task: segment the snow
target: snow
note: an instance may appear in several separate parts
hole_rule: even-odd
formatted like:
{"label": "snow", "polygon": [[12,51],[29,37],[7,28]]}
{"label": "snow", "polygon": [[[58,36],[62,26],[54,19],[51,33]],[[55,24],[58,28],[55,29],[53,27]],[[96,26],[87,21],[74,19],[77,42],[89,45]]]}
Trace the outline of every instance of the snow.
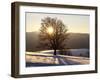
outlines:
{"label": "snow", "polygon": [[[42,66],[57,65],[78,65],[89,64],[89,60],[90,61],[88,57],[73,56],[63,55],[57,54],[55,57],[53,54],[53,50],[49,50],[47,51],[46,49],[45,51],[31,52],[26,52],[26,67],[29,67],[34,66],[32,67],[37,66]],[[77,49],[76,51],[74,50],[71,50],[76,53],[74,54],[78,54]],[[80,51],[81,53],[81,50]]]}
{"label": "snow", "polygon": [[[64,52],[66,53],[67,56],[67,53],[70,53],[72,56],[80,56],[81,55],[81,56],[87,56],[89,52],[89,49],[69,49]],[[32,53],[31,52],[29,54],[33,54],[33,53],[45,53],[43,54],[44,55],[44,54],[47,54],[47,55],[52,55],[54,51],[54,50],[44,50],[44,51],[32,52]],[[56,51],[57,54],[59,54],[59,50]],[[42,55],[42,54],[41,55]]]}

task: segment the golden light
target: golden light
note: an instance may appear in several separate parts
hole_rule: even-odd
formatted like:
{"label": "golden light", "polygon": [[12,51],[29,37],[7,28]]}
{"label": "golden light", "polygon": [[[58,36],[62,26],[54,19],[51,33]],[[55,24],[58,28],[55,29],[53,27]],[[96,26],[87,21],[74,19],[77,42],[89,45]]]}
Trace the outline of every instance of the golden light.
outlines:
{"label": "golden light", "polygon": [[51,34],[52,34],[54,30],[53,29],[52,27],[48,27],[47,30],[48,33]]}

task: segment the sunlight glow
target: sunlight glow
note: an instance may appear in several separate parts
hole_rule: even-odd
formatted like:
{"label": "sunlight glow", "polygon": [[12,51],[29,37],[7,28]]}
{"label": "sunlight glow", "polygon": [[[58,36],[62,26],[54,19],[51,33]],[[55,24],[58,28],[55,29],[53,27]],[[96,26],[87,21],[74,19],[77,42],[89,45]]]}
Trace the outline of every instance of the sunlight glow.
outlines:
{"label": "sunlight glow", "polygon": [[54,30],[53,29],[52,27],[48,27],[47,30],[48,33],[51,34],[52,34]]}

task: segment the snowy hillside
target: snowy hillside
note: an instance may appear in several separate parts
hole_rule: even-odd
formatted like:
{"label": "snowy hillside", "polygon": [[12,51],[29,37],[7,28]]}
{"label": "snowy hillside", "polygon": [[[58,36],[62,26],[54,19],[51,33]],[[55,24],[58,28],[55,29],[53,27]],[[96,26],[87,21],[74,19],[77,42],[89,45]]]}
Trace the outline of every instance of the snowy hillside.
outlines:
{"label": "snowy hillside", "polygon": [[87,57],[77,56],[81,54],[79,53],[83,54],[81,53],[86,54],[88,50],[84,49],[82,49],[76,50],[72,49],[69,51],[71,51],[73,56],[65,55],[60,55],[58,50],[57,49],[57,54],[55,57],[53,54],[53,50],[38,51],[36,52],[26,52],[26,67],[37,66],[54,66],[57,65],[55,66],[60,65],[78,65],[89,64],[89,58]]}

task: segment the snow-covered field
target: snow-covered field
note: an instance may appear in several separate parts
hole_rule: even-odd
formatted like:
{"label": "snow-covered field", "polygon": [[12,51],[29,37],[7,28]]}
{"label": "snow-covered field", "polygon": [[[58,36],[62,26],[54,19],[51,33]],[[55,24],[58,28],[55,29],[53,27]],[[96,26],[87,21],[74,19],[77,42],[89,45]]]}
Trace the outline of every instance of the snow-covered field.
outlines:
{"label": "snow-covered field", "polygon": [[[73,56],[81,56],[79,55],[83,56],[87,56],[89,53],[89,49],[69,49],[63,52],[67,55],[67,53],[69,53]],[[54,51],[52,50],[43,50],[45,51],[40,51],[39,53],[52,54],[53,54]],[[60,50],[55,51],[57,52],[57,54],[61,53],[58,51]]]}
{"label": "snow-covered field", "polygon": [[[57,56],[54,56],[53,54],[53,50],[45,50],[45,51],[31,52],[26,52],[26,65],[27,67],[31,67],[32,65],[32,67],[37,66],[45,66],[60,65],[76,65],[89,64],[89,58],[87,57],[73,56],[63,55],[57,54]],[[76,51],[75,50],[75,54],[79,54],[77,53],[76,52],[78,51]],[[57,52],[58,54],[58,51]]]}

